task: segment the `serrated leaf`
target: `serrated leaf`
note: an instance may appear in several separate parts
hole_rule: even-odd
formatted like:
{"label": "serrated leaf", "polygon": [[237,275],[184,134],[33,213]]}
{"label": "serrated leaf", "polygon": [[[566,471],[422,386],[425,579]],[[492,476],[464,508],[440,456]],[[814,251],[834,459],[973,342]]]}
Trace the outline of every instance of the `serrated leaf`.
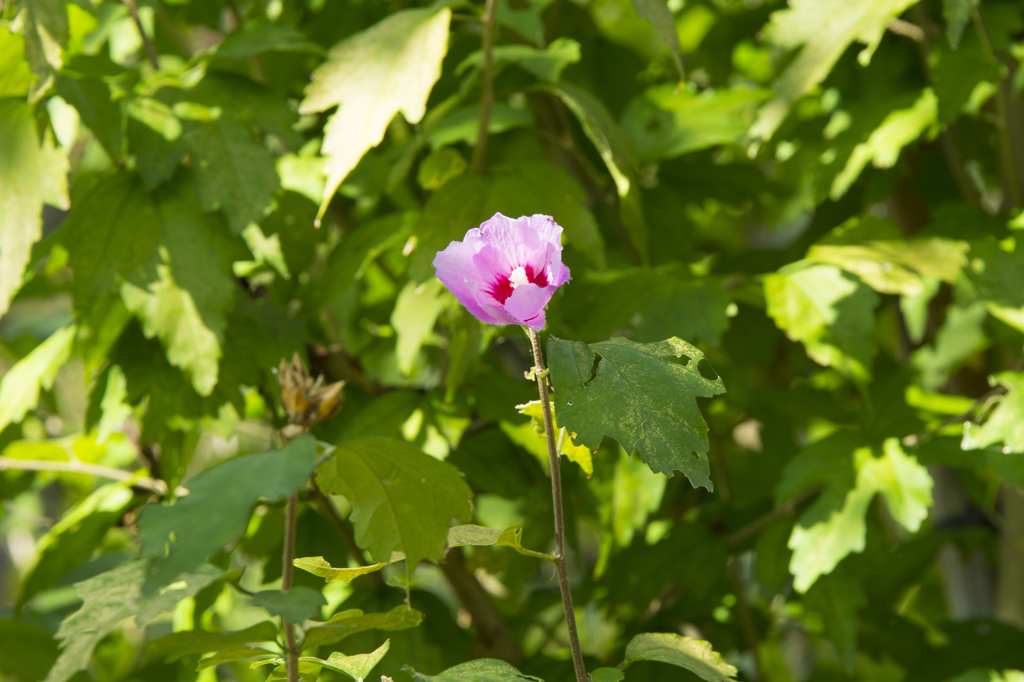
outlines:
{"label": "serrated leaf", "polygon": [[[831,460],[827,465],[838,472],[826,492],[803,514],[791,534],[788,545],[793,551],[790,567],[796,591],[806,592],[820,575],[830,573],[847,554],[863,551],[866,537],[865,513],[876,492],[882,495],[893,518],[911,532],[916,532],[927,515],[931,502],[932,479],[927,470],[912,456],[905,454],[896,438],[889,438],[883,444],[881,457],[875,457],[870,448],[862,447],[852,451],[842,447],[843,442],[837,440],[838,450],[819,450]],[[799,456],[788,467],[808,467],[817,460]]]}
{"label": "serrated leaf", "polygon": [[872,132],[868,139],[855,147],[844,168],[834,179],[830,191],[830,196],[833,201],[839,200],[848,190],[869,162],[876,168],[891,168],[897,163],[901,149],[916,140],[927,131],[936,129],[938,119],[938,101],[932,88],[926,88],[910,108],[890,112],[880,126]]}
{"label": "serrated leaf", "polygon": [[12,423],[20,422],[28,411],[34,409],[38,405],[41,389],[50,390],[58,372],[70,356],[76,333],[76,326],[70,325],[58,330],[7,371],[0,380],[0,432]]}
{"label": "serrated leaf", "polygon": [[287,593],[280,590],[263,590],[254,595],[251,602],[253,606],[262,607],[273,616],[277,616],[294,623],[301,623],[307,619],[320,615],[321,609],[327,602],[322,593],[311,588],[303,586],[293,586]]}
{"label": "serrated leaf", "polygon": [[19,612],[35,595],[53,586],[67,571],[84,563],[101,543],[108,529],[120,520],[125,511],[134,503],[135,494],[122,483],[103,485],[66,512],[61,518],[38,542],[36,548],[37,563],[26,573],[19,591],[16,608]]}
{"label": "serrated leaf", "polygon": [[808,356],[820,364],[833,367],[843,375],[860,382],[867,381],[871,373],[871,361],[875,351],[873,334],[874,320],[873,312],[879,297],[870,289],[832,265],[809,265],[804,261],[799,261],[763,278],[768,314],[790,339],[804,344]]}
{"label": "serrated leaf", "polygon": [[969,422],[965,424],[963,438],[961,446],[963,450],[976,450],[1002,443],[1004,454],[1024,452],[1024,373],[1016,372],[1002,372],[991,377],[991,384],[1005,387],[1007,391],[1005,395],[999,398],[994,409],[984,424],[980,425]]}
{"label": "serrated leaf", "polygon": [[789,49],[801,48],[799,52],[775,84],[776,95],[760,112],[750,132],[751,136],[769,140],[782,122],[794,102],[824,80],[840,57],[853,42],[866,44],[857,57],[861,66],[867,66],[890,21],[916,2],[916,0],[859,0],[853,3],[846,0],[794,0],[787,8],[773,13],[767,31],[769,41],[775,45]]}
{"label": "serrated leaf", "polygon": [[725,662],[708,641],[698,640],[672,633],[644,633],[634,637],[626,647],[624,666],[637,661],[653,661],[666,663],[688,670],[707,682],[730,682],[737,674],[736,668]]}
{"label": "serrated leaf", "polygon": [[658,343],[640,344],[619,338],[595,344],[549,339],[547,349],[559,425],[579,435],[574,441],[596,450],[605,436],[615,438],[629,454],[636,449],[652,471],[672,477],[674,470],[682,471],[693,485],[712,489],[709,473],[707,427],[694,398],[720,395],[726,391],[721,378],[708,379],[702,373],[700,365],[710,368],[701,350],[675,337]]}
{"label": "serrated leaf", "polygon": [[362,575],[378,571],[388,565],[404,559],[404,553],[394,553],[389,561],[351,568],[334,568],[322,557],[307,557],[294,559],[293,565],[314,575],[324,578],[326,582],[350,581]]}
{"label": "serrated leaf", "polygon": [[434,676],[418,673],[409,666],[404,666],[403,670],[409,673],[415,682],[519,682],[523,680],[530,680],[536,682],[544,682],[539,678],[523,674],[510,664],[504,661],[493,659],[479,659],[452,667]]}
{"label": "serrated leaf", "polygon": [[631,0],[638,15],[649,22],[654,27],[655,31],[670,51],[680,82],[685,76],[680,56],[681,49],[674,16],[665,0]]}
{"label": "serrated leaf", "polygon": [[406,553],[409,575],[421,559],[440,560],[444,555],[447,533],[453,517],[466,522],[471,516],[471,491],[455,468],[424,453],[416,447],[397,439],[366,437],[348,441],[339,446],[328,460],[317,469],[317,482],[324,492],[344,495],[354,507],[350,516],[359,546],[369,551],[375,561],[387,561],[396,550]]}
{"label": "serrated leaf", "polygon": [[223,650],[212,656],[200,660],[196,670],[199,671],[222,664],[264,655],[274,655],[277,653],[261,647],[239,646]]}
{"label": "serrated leaf", "polygon": [[735,143],[750,127],[757,105],[771,96],[771,90],[760,88],[707,89],[699,93],[677,88],[673,83],[649,87],[642,96],[634,99],[622,114],[622,128],[633,140],[639,156],[645,160],[668,159],[719,145]]}
{"label": "serrated leaf", "polygon": [[[229,647],[228,651],[238,652],[239,649],[252,651],[251,656],[267,651],[258,647],[241,647],[237,645],[255,642],[275,641],[278,634],[278,627],[268,620],[244,629],[232,632],[215,632],[198,629],[178,632],[158,638],[149,642],[146,649],[146,657],[150,659],[162,658],[168,663],[184,656],[224,650]],[[221,660],[211,665],[226,661]]]}
{"label": "serrated leaf", "polygon": [[141,320],[144,334],[149,338],[158,337],[166,350],[168,361],[188,374],[197,393],[209,396],[217,382],[223,341],[226,312],[234,302],[233,281],[223,265],[217,230],[201,212],[185,182],[177,182],[156,194],[156,208],[159,213],[161,234],[160,247],[146,265],[131,273],[121,290],[122,299],[129,310]]}
{"label": "serrated leaf", "polygon": [[48,86],[54,69],[59,69],[63,64],[63,51],[66,44],[68,29],[68,18],[63,0],[23,0],[21,10],[15,20],[15,24],[25,40],[25,55],[37,80],[32,89],[32,95],[37,96]]}
{"label": "serrated leaf", "polygon": [[147,570],[146,561],[137,561],[122,567],[106,572],[74,585],[83,603],[81,608],[63,621],[56,636],[63,641],[61,654],[46,678],[46,682],[66,682],[77,672],[88,667],[94,647],[124,620],[134,616],[140,628],[161,613],[171,610],[183,599],[190,597],[222,576],[224,572],[209,566],[202,566],[194,573],[184,573],[176,583],[147,596],[143,591]]}
{"label": "serrated leaf", "polygon": [[49,135],[40,140],[30,105],[18,100],[0,99],[0,221],[0,318],[7,312],[11,300],[22,284],[22,278],[30,259],[33,244],[42,237],[42,211],[44,202],[64,209],[68,207],[67,184],[67,161],[63,154],[55,148]]}
{"label": "serrated leaf", "polygon": [[423,619],[423,614],[402,604],[386,613],[378,613],[364,614],[360,609],[351,609],[336,614],[323,624],[306,627],[305,635],[300,648],[304,650],[323,645],[336,643],[351,635],[373,629],[388,631],[397,631],[419,626]]}
{"label": "serrated leaf", "polygon": [[207,557],[243,532],[251,510],[259,498],[278,498],[289,495],[304,484],[308,478],[315,460],[315,443],[311,436],[304,435],[294,439],[284,451],[273,450],[258,454],[235,458],[212,468],[185,482],[190,494],[180,498],[172,505],[151,504],[144,508],[139,519],[139,531],[143,552],[151,557],[147,578],[147,588],[165,584],[182,572],[191,570]]}
{"label": "serrated leaf", "polygon": [[157,205],[145,191],[137,177],[128,173],[118,173],[100,181],[82,197],[77,196],[63,231],[62,242],[68,251],[68,263],[73,271],[72,287],[76,308],[81,311],[88,311],[96,300],[113,288],[117,280],[142,265],[156,249],[161,237],[163,217]]}
{"label": "serrated leaf", "polygon": [[446,7],[438,10],[432,8],[403,10],[389,16],[370,28],[344,40],[331,49],[326,62],[315,71],[300,108],[301,113],[315,113],[339,106],[326,125],[322,153],[326,157],[325,172],[327,179],[318,217],[322,217],[328,204],[341,183],[368,150],[380,143],[388,125],[399,111],[409,123],[416,124],[422,119],[430,91],[440,75],[441,63],[447,49],[451,10]]}
{"label": "serrated leaf", "polygon": [[251,223],[258,222],[270,211],[274,197],[280,185],[273,157],[265,147],[257,143],[246,129],[223,115],[211,121],[188,121],[182,141],[194,160],[196,192],[204,209],[208,211],[219,209],[223,211],[233,232],[240,233]]}

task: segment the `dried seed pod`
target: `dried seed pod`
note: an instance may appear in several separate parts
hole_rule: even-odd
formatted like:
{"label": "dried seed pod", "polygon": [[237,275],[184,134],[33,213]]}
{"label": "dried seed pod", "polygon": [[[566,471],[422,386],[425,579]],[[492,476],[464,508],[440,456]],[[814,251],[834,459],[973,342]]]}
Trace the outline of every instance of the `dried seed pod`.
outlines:
{"label": "dried seed pod", "polygon": [[282,358],[278,371],[278,376],[282,400],[292,425],[307,429],[340,411],[344,401],[343,388],[346,382],[341,381],[325,386],[322,375],[313,381],[297,352],[290,363]]}

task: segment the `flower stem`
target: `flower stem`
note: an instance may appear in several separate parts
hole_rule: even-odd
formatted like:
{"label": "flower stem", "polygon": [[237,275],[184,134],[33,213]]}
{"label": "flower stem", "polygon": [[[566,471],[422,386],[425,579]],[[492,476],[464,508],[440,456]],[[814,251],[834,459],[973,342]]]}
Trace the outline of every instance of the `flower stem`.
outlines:
{"label": "flower stem", "polygon": [[483,40],[482,51],[483,55],[482,72],[482,90],[477,144],[474,150],[472,161],[473,172],[481,173],[484,169],[489,122],[494,99],[493,86],[493,50],[495,26],[495,0],[486,0],[482,21],[483,29]]}
{"label": "flower stem", "polygon": [[[293,564],[294,556],[298,492],[289,496],[286,509],[284,544],[282,560],[282,592],[286,593],[290,590],[293,580]],[[298,682],[299,677],[298,664],[298,654],[294,626],[290,621],[283,620],[283,627],[288,649],[286,657],[286,665],[288,682]]]}
{"label": "flower stem", "polygon": [[535,373],[542,408],[551,474],[556,548],[555,553],[555,563],[566,621],[576,678],[577,682],[588,682],[589,678],[585,668],[580,645],[566,563],[564,545],[564,521],[560,473],[560,456],[556,445],[553,420],[548,393],[547,378],[538,333],[528,328],[535,364]]}

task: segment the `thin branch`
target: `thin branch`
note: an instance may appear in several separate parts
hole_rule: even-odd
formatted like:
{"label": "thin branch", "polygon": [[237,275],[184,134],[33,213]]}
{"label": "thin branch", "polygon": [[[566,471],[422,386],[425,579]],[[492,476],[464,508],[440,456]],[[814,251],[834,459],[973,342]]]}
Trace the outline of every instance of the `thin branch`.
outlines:
{"label": "thin branch", "polygon": [[146,54],[151,65],[156,70],[160,69],[157,53],[153,44],[149,37],[144,30],[135,0],[122,0],[124,5],[127,7],[133,19],[144,46]]}
{"label": "thin branch", "polygon": [[473,153],[472,164],[474,172],[482,173],[484,169],[489,122],[494,100],[493,83],[493,50],[495,27],[495,0],[486,0],[485,10],[482,18],[483,24],[483,37],[482,92],[477,143]]}
{"label": "thin branch", "polygon": [[895,18],[889,22],[887,29],[895,34],[910,38],[916,42],[921,43],[926,41],[925,31],[919,26],[910,22],[901,19]]}
{"label": "thin branch", "polygon": [[527,329],[534,357],[534,370],[543,414],[550,466],[556,547],[555,562],[577,682],[588,682],[589,678],[587,674],[582,656],[572,599],[565,556],[564,533],[564,518],[560,474],[560,458],[555,439],[554,428],[544,364],[538,333],[532,329]]}
{"label": "thin branch", "polygon": [[[167,495],[167,487],[164,481],[109,467],[85,463],[75,460],[65,461],[27,460],[5,457],[0,457],[0,470],[10,469],[15,470],[40,471],[47,471],[85,474],[128,483],[136,487],[148,490],[162,496]],[[177,495],[188,494],[188,490],[179,486],[175,491]]]}
{"label": "thin branch", "polygon": [[816,485],[808,488],[782,504],[778,507],[756,519],[727,536],[725,541],[727,545],[737,545],[758,532],[778,518],[794,514],[801,503],[821,491],[824,486]]}
{"label": "thin branch", "polygon": [[[286,511],[284,544],[282,560],[282,592],[287,593],[292,586],[294,569],[293,565],[294,557],[298,494],[297,492],[289,496]],[[296,642],[294,626],[290,621],[282,619],[287,646],[286,666],[288,682],[298,682],[299,678],[298,661],[298,650]]]}

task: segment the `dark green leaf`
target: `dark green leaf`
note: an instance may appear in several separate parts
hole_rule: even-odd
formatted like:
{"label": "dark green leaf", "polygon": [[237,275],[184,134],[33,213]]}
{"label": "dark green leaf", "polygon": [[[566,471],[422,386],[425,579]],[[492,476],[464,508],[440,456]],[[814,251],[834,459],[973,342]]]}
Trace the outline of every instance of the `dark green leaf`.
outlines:
{"label": "dark green leaf", "polygon": [[308,627],[301,646],[303,650],[326,644],[334,644],[351,635],[369,630],[397,631],[419,626],[423,619],[423,614],[402,604],[386,613],[378,613],[364,614],[360,609],[350,609],[336,614],[323,624]]}
{"label": "dark green leaf", "polygon": [[[232,632],[214,632],[202,630],[190,630],[175,633],[150,641],[147,646],[146,655],[151,658],[164,658],[169,662],[188,655],[220,651],[228,647],[233,647],[232,651],[243,648],[236,645],[256,642],[275,641],[278,634],[277,626],[267,620],[245,629]],[[255,651],[250,655],[256,655],[262,651],[258,648],[243,647]]]}
{"label": "dark green leaf", "polygon": [[548,362],[555,391],[554,398],[560,426],[575,434],[573,441],[596,450],[605,436],[616,439],[628,453],[636,450],[653,471],[671,476],[675,470],[682,471],[694,486],[713,487],[709,477],[707,426],[696,403],[695,397],[709,397],[726,392],[721,377],[707,378],[703,373],[711,369],[700,350],[678,338],[650,344],[638,344],[617,337],[604,343],[589,344],[551,339],[548,343]]}
{"label": "dark green leaf", "polygon": [[294,586],[287,593],[280,590],[266,590],[256,593],[252,599],[252,605],[263,608],[273,616],[278,616],[286,620],[296,623],[301,623],[307,619],[320,614],[321,608],[327,604],[326,600],[320,592],[304,586]]}

